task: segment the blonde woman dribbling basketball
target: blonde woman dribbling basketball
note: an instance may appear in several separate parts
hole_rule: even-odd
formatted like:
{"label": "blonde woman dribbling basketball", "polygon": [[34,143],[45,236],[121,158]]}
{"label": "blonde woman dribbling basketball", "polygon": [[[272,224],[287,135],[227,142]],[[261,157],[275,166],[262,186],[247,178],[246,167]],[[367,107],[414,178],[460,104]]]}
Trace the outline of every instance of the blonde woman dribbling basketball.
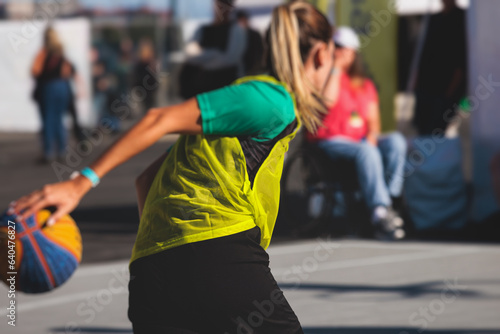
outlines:
{"label": "blonde woman dribbling basketball", "polygon": [[174,146],[147,169],[137,180],[137,187],[141,220],[130,266],[131,275],[129,305],[129,317],[136,333],[302,333],[301,325],[270,272],[268,255],[265,250],[269,245],[278,210],[280,181],[285,151],[301,124],[313,132],[321,122],[321,114],[324,109],[320,93],[332,69],[333,57],[332,28],[326,18],[313,6],[301,0],[277,7],[274,11],[268,36],[269,52],[269,74],[244,78],[224,88],[199,95],[179,105],[151,109],[144,118],[98,159],[72,180],[46,186],[42,189],[20,199],[13,205],[13,209],[27,216],[46,206],[58,207],[51,219],[55,220],[74,209],[85,194],[109,171],[155,143],[166,134],[175,133],[182,134]]}

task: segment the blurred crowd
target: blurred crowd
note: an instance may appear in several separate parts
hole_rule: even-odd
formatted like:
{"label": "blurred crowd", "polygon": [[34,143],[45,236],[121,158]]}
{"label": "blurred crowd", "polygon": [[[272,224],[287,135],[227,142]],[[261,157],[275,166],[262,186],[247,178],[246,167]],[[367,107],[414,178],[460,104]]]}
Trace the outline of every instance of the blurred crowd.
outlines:
{"label": "blurred crowd", "polygon": [[[92,109],[98,119],[105,122],[112,132],[121,132],[129,126],[122,124],[141,117],[148,110],[156,105],[159,86],[159,68],[161,60],[151,37],[147,35],[142,36],[133,40],[125,35],[120,37],[118,42],[110,42],[102,38],[93,43],[90,56],[91,65]],[[215,1],[215,18],[213,23],[200,27],[185,48],[186,59],[177,82],[181,96],[186,99],[200,93],[222,87],[245,75],[260,73],[263,63],[264,48],[261,34],[250,27],[248,13],[242,10],[235,12],[233,1]],[[68,139],[63,124],[64,115],[68,112],[71,116],[73,125],[74,138],[77,142],[85,139],[84,131],[79,124],[76,100],[82,93],[82,85],[78,85],[78,70],[65,55],[63,46],[54,27],[48,27],[45,32],[44,44],[33,63],[32,75],[36,83],[33,98],[37,104],[42,122],[43,154],[39,162],[46,163],[63,158]]]}
{"label": "blurred crowd", "polygon": [[[157,70],[158,62],[153,43],[150,38],[144,37],[136,45],[128,38],[121,40],[119,45],[115,50],[106,45],[97,45],[93,47],[91,52],[92,70],[93,104],[93,108],[100,118],[106,118],[113,131],[117,132],[121,129],[120,122],[129,119],[138,118],[155,105],[155,100],[158,87],[158,77]],[[144,87],[144,78],[148,78],[147,89],[141,90],[140,96],[130,97],[132,88],[137,86]],[[120,101],[130,105],[129,112],[123,114],[113,101]]]}
{"label": "blurred crowd", "polygon": [[[145,37],[135,45],[128,37],[121,41],[118,48],[112,48],[107,45],[94,45],[90,53],[92,81],[92,109],[98,119],[105,122],[109,128],[110,132],[118,132],[124,129],[121,125],[122,121],[137,119],[155,105],[155,98],[158,87],[157,78],[157,60],[153,44],[149,38]],[[38,161],[44,163],[49,163],[57,159],[63,160],[68,142],[68,137],[63,122],[65,114],[69,113],[72,119],[74,140],[78,142],[85,139],[85,131],[79,124],[76,100],[85,93],[84,86],[76,68],[65,55],[64,49],[57,32],[53,27],[49,26],[45,31],[43,47],[37,55],[33,63],[31,72],[35,82],[35,86],[32,96],[37,105],[42,123],[43,156]],[[137,86],[144,87],[147,76],[147,88],[137,97],[130,97],[131,89]],[[127,106],[127,113],[123,113],[114,101],[118,101]]]}

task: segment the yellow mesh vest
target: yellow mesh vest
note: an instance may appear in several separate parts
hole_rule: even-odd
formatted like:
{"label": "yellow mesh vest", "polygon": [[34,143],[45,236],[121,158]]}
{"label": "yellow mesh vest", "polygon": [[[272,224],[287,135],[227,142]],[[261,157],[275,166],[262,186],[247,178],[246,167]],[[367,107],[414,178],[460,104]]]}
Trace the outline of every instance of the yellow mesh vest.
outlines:
{"label": "yellow mesh vest", "polygon": [[[247,173],[245,157],[238,138],[209,135],[182,135],[173,147],[157,173],[146,199],[133,252],[131,261],[149,255],[185,244],[236,234],[257,226],[261,229],[261,245],[265,250],[269,245],[278,212],[280,193],[280,182],[283,166],[284,155],[288,148],[288,144],[295,136],[300,126],[300,122],[294,132],[277,142],[257,173],[252,187]],[[239,84],[253,80],[264,81],[284,85],[270,76],[244,77],[234,83]]]}

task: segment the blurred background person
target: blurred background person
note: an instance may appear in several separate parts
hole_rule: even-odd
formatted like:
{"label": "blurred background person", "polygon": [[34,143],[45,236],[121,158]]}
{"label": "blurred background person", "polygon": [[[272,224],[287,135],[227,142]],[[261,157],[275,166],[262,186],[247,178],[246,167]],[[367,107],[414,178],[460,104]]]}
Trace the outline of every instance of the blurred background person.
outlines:
{"label": "blurred background person", "polygon": [[420,61],[419,69],[416,87],[416,106],[414,123],[420,135],[429,135],[438,130],[441,134],[445,131],[449,122],[456,111],[458,102],[465,96],[467,79],[466,56],[466,34],[465,11],[459,8],[454,0],[443,0],[443,11],[431,16],[426,36],[426,40]]}
{"label": "blurred background person", "polygon": [[238,78],[244,75],[244,67],[243,58],[247,45],[246,31],[235,21],[231,19],[231,15],[234,8],[234,0],[214,0],[215,19],[212,24],[203,26],[198,29],[194,35],[193,39],[186,45],[186,52],[188,59],[181,72],[180,77],[180,84],[181,96],[186,99],[192,97],[197,94],[217,89],[225,86],[231,83]]}
{"label": "blurred background person", "polygon": [[380,136],[381,127],[378,94],[374,84],[365,74],[362,60],[359,53],[360,41],[354,30],[348,27],[339,27],[334,36],[335,48],[335,63],[324,93],[329,110],[316,134],[308,134],[309,141],[316,142],[321,149],[333,160],[347,160],[355,163],[359,183],[367,206],[371,212],[371,220],[374,225],[378,238],[399,239],[404,237],[403,221],[392,208],[392,198],[401,196],[403,181],[402,177],[406,152],[406,142],[402,135],[396,133]]}
{"label": "blurred background person", "polygon": [[[134,65],[133,59],[134,53],[134,44],[132,40],[128,37],[124,37],[120,42],[118,54],[118,58],[115,70],[115,75],[117,79],[116,96],[117,99],[121,99],[125,96],[130,93],[132,82],[132,77]],[[133,116],[128,114],[125,118],[130,118]]]}
{"label": "blurred background person", "polygon": [[39,107],[42,123],[43,152],[43,156],[40,162],[45,163],[51,162],[56,158],[62,158],[65,152],[67,142],[66,133],[63,123],[63,118],[64,112],[68,110],[71,96],[70,87],[68,82],[73,73],[73,70],[71,65],[64,56],[63,47],[55,30],[50,26],[45,30],[44,39],[44,45],[37,55],[33,64],[31,72],[36,81],[33,97]]}
{"label": "blurred background person", "polygon": [[262,70],[263,66],[264,46],[262,37],[259,32],[255,30],[250,27],[250,16],[248,12],[244,10],[239,10],[236,15],[238,24],[246,31],[247,46],[244,54],[243,61],[244,71],[245,75],[259,74]]}
{"label": "blurred background person", "polygon": [[71,70],[71,80],[67,80],[66,82],[68,86],[69,93],[69,98],[68,111],[72,119],[73,125],[73,134],[75,138],[78,142],[83,141],[85,138],[82,127],[80,125],[78,118],[77,101],[79,94],[74,91],[74,87],[79,90],[80,95],[81,93],[83,84],[74,65],[71,63],[69,63]]}
{"label": "blurred background person", "polygon": [[95,112],[100,120],[108,116],[111,128],[116,130],[117,124],[113,120],[109,118],[109,111],[107,107],[109,104],[109,96],[112,89],[112,85],[106,64],[102,58],[98,49],[94,47],[91,52],[92,69],[93,107],[94,112]]}
{"label": "blurred background person", "polygon": [[159,84],[156,71],[157,65],[154,48],[153,44],[150,39],[145,38],[140,41],[138,51],[138,59],[134,66],[132,83],[133,87],[140,87],[144,88],[144,98],[133,102],[139,102],[142,115],[145,113],[155,105],[156,94]]}

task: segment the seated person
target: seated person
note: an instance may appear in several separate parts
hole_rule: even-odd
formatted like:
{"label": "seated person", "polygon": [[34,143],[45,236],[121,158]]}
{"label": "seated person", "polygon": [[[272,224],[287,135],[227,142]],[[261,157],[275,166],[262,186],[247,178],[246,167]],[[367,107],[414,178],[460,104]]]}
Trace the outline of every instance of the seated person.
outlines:
{"label": "seated person", "polygon": [[315,134],[308,133],[307,137],[310,142],[314,142],[333,159],[345,159],[354,161],[360,185],[366,204],[371,212],[371,218],[375,228],[377,237],[385,239],[400,239],[404,237],[404,233],[402,229],[403,221],[392,208],[392,199],[401,195],[403,184],[403,176],[406,151],[406,141],[400,133],[394,133],[384,136],[380,136],[380,116],[378,96],[375,86],[363,73],[363,67],[358,50],[360,45],[359,38],[351,28],[345,27],[339,27],[334,37],[335,47],[335,62],[330,79],[325,87],[324,93],[329,112],[323,119],[323,124]]}

